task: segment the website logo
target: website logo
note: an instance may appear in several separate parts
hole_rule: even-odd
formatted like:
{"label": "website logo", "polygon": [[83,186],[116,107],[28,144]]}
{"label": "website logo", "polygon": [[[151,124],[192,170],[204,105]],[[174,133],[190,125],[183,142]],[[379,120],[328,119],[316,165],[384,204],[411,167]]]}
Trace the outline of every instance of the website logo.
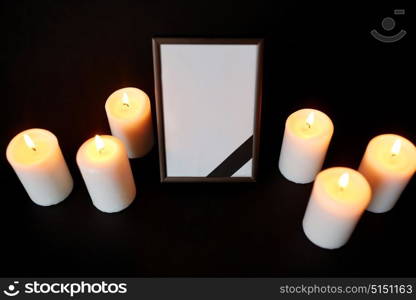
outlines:
{"label": "website logo", "polygon": [[[400,40],[405,36],[407,32],[406,31],[402,29],[395,34],[393,35],[386,35],[382,33],[381,33],[375,29],[374,29],[370,32],[373,37],[381,42],[386,43],[392,43],[396,42]],[[381,25],[385,32],[386,33],[390,32],[396,27],[396,23],[394,19],[390,17],[385,17],[382,21]],[[394,15],[405,15],[405,10],[403,9],[395,9],[394,11]]]}
{"label": "website logo", "polygon": [[17,288],[18,283],[19,285],[19,281],[14,281],[12,285],[11,283],[8,287],[8,289],[3,291],[4,294],[10,297],[13,297],[19,294],[20,292]]}
{"label": "website logo", "polygon": [[35,280],[26,282],[20,284],[20,288],[18,289],[19,281],[14,281],[13,284],[9,284],[3,292],[7,297],[13,297],[22,294],[28,295],[31,294],[57,294],[68,295],[70,298],[80,294],[127,294],[127,283],[119,282],[110,282],[104,281],[92,282],[78,281],[72,282],[68,281],[60,282],[53,281],[47,282]]}

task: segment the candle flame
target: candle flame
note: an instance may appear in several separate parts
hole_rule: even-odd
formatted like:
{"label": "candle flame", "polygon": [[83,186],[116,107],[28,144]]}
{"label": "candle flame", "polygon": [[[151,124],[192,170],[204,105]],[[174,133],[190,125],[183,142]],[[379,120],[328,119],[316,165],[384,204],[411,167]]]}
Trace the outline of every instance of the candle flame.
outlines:
{"label": "candle flame", "polygon": [[105,145],[103,139],[98,135],[96,135],[95,138],[95,142],[97,151],[100,152],[103,150]]}
{"label": "candle flame", "polygon": [[339,185],[341,189],[343,189],[347,187],[349,183],[349,173],[345,172],[346,173],[343,173],[340,177],[338,181],[338,185]]}
{"label": "candle flame", "polygon": [[30,137],[29,135],[25,134],[23,134],[24,140],[27,146],[33,150],[36,151],[36,146],[34,142]]}
{"label": "candle flame", "polygon": [[130,106],[129,99],[127,93],[123,92],[122,103],[124,105],[128,107]]}
{"label": "candle flame", "polygon": [[315,116],[314,117],[314,113],[312,110],[308,115],[306,119],[306,124],[308,127],[309,128],[311,127],[314,122]]}
{"label": "candle flame", "polygon": [[401,141],[398,139],[396,139],[391,149],[391,154],[394,156],[398,155],[400,153],[401,147]]}

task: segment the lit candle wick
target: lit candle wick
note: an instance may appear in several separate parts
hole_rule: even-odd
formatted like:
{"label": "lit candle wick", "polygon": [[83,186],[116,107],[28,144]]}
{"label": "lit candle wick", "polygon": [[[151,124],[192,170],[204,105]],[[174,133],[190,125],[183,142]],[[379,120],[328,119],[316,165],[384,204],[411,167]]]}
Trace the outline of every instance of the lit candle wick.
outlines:
{"label": "lit candle wick", "polygon": [[128,108],[130,107],[129,100],[127,93],[124,92],[123,94],[122,103],[124,107]]}
{"label": "lit candle wick", "polygon": [[103,150],[105,145],[103,140],[102,139],[99,135],[96,135],[95,138],[95,142],[97,151],[101,154]]}
{"label": "lit candle wick", "polygon": [[29,135],[25,134],[23,135],[26,145],[34,151],[37,151],[36,146],[32,139],[31,139]]}
{"label": "lit candle wick", "polygon": [[307,117],[306,120],[306,124],[309,129],[311,128],[311,127],[314,122],[314,112],[310,112]]}
{"label": "lit candle wick", "polygon": [[341,190],[344,190],[347,186],[349,183],[349,173],[345,172],[346,173],[343,173],[340,177],[338,181],[338,184]]}
{"label": "lit candle wick", "polygon": [[401,147],[401,141],[398,139],[396,139],[391,149],[391,154],[394,158],[396,156],[400,153]]}

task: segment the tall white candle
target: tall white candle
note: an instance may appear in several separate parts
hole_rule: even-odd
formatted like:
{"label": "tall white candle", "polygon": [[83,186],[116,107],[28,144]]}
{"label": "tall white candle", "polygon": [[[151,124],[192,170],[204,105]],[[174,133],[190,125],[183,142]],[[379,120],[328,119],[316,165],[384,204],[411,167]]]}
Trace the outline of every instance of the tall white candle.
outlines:
{"label": "tall white candle", "polygon": [[64,200],[71,193],[73,186],[73,181],[63,156],[56,137],[53,133],[43,129],[29,129],[20,133],[13,138],[7,147],[6,154],[8,160],[19,178],[32,201],[41,206],[48,206],[56,204]]}
{"label": "tall white candle", "polygon": [[136,88],[129,87],[127,88],[119,89],[110,95],[105,104],[105,108],[112,135],[117,137],[125,144],[130,158],[135,158],[144,156],[152,149],[154,141],[150,101],[148,95],[141,90]]}
{"label": "tall white candle", "polygon": [[368,180],[373,190],[373,196],[370,204],[368,210],[375,213],[381,213],[386,212],[393,208],[400,196],[416,170],[416,148],[410,141],[400,136],[392,134],[384,134],[376,137],[371,140],[368,145],[360,165],[359,170]]}
{"label": "tall white candle", "polygon": [[371,192],[370,186],[366,179],[358,172],[352,169],[341,167],[337,167],[324,170],[317,175],[303,221],[303,228],[306,235],[313,243],[323,248],[332,249],[338,248],[342,246],[347,242],[356,226],[362,214],[370,202]]}
{"label": "tall white candle", "polygon": [[301,109],[291,114],[286,121],[284,136],[281,149],[279,161],[279,167],[280,171],[285,178],[296,183],[308,183],[312,182],[319,171],[321,170],[334,129],[331,119],[325,114],[317,110],[311,109]]}
{"label": "tall white candle", "polygon": [[109,213],[121,211],[130,205],[134,200],[136,193],[136,189],[126,150],[124,145],[118,138],[111,136],[105,135],[103,136],[97,136],[88,140],[82,145],[78,151],[76,159],[82,175],[93,203],[99,210]]}

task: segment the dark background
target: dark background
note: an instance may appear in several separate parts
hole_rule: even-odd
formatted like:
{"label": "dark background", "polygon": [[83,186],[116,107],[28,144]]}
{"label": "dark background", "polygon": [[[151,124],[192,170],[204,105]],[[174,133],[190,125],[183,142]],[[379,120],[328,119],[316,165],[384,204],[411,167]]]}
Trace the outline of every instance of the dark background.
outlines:
{"label": "dark background", "polygon": [[[0,201],[0,276],[416,276],[415,245],[413,241],[415,232],[416,186],[413,179],[394,209],[386,214],[374,214],[366,212],[348,244],[339,250],[329,251],[314,246],[303,234],[301,223],[312,185],[299,185],[286,181],[278,172],[277,163],[286,116],[298,108],[311,107],[325,111],[334,121],[335,131],[325,165],[357,167],[368,142],[373,136],[384,133],[398,133],[415,142],[414,79],[413,50],[414,32],[409,28],[410,10],[403,16],[393,16],[394,8],[407,8],[406,4],[395,1],[389,5],[353,3],[301,3],[289,1],[188,1],[1,1],[1,48],[0,53],[1,119],[0,159],[2,194]],[[265,39],[263,112],[259,178],[256,184],[159,184],[157,147],[145,158],[131,161],[138,189],[138,197],[131,207],[118,214],[104,214],[93,207],[75,162],[76,151],[83,141],[97,133],[109,133],[104,107],[105,100],[115,89],[133,85],[148,93],[154,106],[154,92],[151,39],[155,36],[188,37],[252,37]],[[69,198],[57,206],[45,208],[32,203],[5,158],[6,147],[11,138],[25,128],[43,127],[56,134],[75,181],[75,187]],[[389,15],[397,21],[393,34],[402,28],[409,32],[404,39],[394,44],[382,44],[368,34],[373,27],[386,34],[381,27],[381,20]]]}

